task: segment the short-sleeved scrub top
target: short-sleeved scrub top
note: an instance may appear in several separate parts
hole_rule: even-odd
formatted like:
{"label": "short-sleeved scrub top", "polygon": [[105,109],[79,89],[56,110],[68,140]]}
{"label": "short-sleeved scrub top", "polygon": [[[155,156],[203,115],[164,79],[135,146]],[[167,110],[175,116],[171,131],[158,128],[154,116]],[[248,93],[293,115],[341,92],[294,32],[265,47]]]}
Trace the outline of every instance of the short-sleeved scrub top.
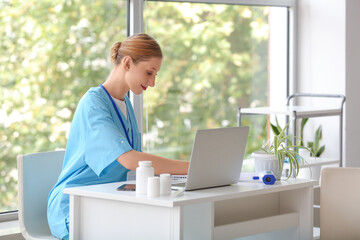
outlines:
{"label": "short-sleeved scrub top", "polygon": [[[67,144],[62,171],[55,186],[51,191],[48,198],[48,208],[47,215],[50,228],[53,235],[58,238],[63,239],[68,239],[69,233],[69,195],[63,193],[63,189],[71,187],[107,183],[126,180],[128,170],[116,160],[119,156],[133,149],[141,152],[141,139],[133,109],[129,99],[126,95],[125,97],[128,119],[123,115],[117,105],[113,105],[106,91],[100,87],[91,88],[84,96],[83,96],[78,105],[73,119]],[[117,108],[123,121],[123,125],[116,112],[115,107]],[[125,131],[129,133],[127,139]]]}

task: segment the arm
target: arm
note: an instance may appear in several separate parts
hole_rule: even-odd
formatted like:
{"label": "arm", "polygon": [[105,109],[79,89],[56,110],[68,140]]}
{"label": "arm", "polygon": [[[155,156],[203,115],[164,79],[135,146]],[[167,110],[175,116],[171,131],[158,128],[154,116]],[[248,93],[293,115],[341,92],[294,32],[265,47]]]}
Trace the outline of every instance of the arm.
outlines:
{"label": "arm", "polygon": [[138,166],[138,162],[147,160],[152,162],[156,175],[163,173],[168,173],[176,175],[186,175],[188,172],[189,162],[180,160],[174,160],[142,152],[134,151],[136,150],[132,150],[125,153],[118,157],[117,161],[126,168],[135,171]]}

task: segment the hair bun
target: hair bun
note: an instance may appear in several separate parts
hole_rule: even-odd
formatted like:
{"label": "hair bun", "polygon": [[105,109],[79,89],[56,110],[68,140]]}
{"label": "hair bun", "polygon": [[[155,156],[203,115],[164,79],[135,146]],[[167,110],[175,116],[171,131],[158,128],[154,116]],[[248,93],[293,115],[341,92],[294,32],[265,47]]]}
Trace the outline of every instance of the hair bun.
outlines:
{"label": "hair bun", "polygon": [[152,37],[148,35],[143,33],[138,33],[140,34],[135,34],[126,38],[123,42],[118,42],[114,44],[111,48],[110,55],[110,60],[115,66],[121,64],[122,59],[126,56],[130,56],[134,64],[140,61],[146,61],[153,57],[163,58],[163,54],[159,45]]}
{"label": "hair bun", "polygon": [[116,44],[115,42],[111,48],[110,55],[110,60],[114,65],[117,61],[117,58],[119,50],[121,46],[121,42],[116,42]]}

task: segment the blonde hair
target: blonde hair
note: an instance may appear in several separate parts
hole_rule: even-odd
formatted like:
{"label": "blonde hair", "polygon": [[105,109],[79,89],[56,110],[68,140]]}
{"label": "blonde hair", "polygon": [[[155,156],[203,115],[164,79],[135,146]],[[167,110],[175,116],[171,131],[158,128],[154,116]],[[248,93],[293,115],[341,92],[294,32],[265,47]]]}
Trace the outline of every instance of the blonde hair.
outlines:
{"label": "blonde hair", "polygon": [[163,56],[162,51],[158,43],[150,36],[146,34],[142,33],[140,34],[136,34],[131,36],[127,38],[122,42],[116,42],[111,48],[110,55],[110,59],[113,64],[116,65],[120,64],[121,61],[124,56],[130,56],[135,64],[140,61],[146,61],[153,57],[157,57],[162,58]]}

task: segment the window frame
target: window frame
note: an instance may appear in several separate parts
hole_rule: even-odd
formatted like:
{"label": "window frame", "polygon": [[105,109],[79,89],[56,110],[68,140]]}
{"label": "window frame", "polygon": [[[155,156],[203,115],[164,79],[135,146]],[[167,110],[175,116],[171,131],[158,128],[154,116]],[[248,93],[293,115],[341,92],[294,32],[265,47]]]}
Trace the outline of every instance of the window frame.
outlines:
{"label": "window frame", "polygon": [[14,210],[14,211],[5,212],[1,212],[0,215],[0,223],[3,222],[18,220],[18,210]]}

